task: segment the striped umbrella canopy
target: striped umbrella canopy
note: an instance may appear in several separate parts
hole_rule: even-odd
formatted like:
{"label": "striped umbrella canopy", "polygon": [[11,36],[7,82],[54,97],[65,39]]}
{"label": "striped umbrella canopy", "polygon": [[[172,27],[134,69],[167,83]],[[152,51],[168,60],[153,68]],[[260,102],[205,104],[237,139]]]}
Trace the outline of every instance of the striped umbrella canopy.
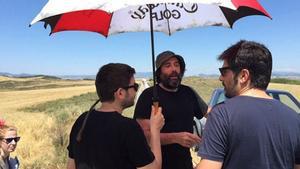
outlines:
{"label": "striped umbrella canopy", "polygon": [[[153,32],[158,31],[163,32],[169,35],[173,33],[184,29],[205,26],[222,26],[231,28],[235,21],[243,17],[253,15],[261,15],[271,18],[264,8],[255,0],[168,0],[71,0],[49,0],[38,15],[34,18],[30,25],[40,21],[44,22],[45,29],[49,24],[51,28],[50,34],[63,31],[89,31],[98,33],[106,37],[110,35],[127,32],[134,32],[149,31],[151,36],[152,62],[154,84],[156,84],[155,71],[154,37]],[[154,88],[154,101],[157,105],[157,92]]]}
{"label": "striped umbrella canopy", "polygon": [[[162,0],[156,0],[152,1],[146,0],[124,1],[122,4],[122,1],[92,0],[49,0],[48,2],[37,16],[33,20],[30,25],[31,25],[39,21],[45,22],[45,27],[50,24],[52,33],[63,31],[87,31],[96,32],[106,36],[119,33],[128,32],[135,32],[152,31],[150,30],[163,32],[169,35],[177,31],[189,28],[204,26],[220,26],[231,27],[235,21],[243,17],[251,15],[262,15],[270,17],[270,16],[256,0],[197,0],[191,1],[181,0],[177,3],[161,3]],[[151,18],[154,24],[150,27]],[[150,10],[152,9],[151,16],[150,18]],[[167,2],[171,0],[166,0],[163,2]]]}

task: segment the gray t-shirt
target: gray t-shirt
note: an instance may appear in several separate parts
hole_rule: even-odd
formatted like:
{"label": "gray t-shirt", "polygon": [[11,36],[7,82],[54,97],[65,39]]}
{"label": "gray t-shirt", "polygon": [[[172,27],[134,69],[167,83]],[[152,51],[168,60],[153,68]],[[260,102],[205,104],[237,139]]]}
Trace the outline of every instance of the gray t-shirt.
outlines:
{"label": "gray t-shirt", "polygon": [[208,117],[198,155],[205,159],[223,162],[223,169],[293,169],[295,163],[300,165],[300,116],[294,111],[277,100],[259,98],[244,96],[237,96],[222,103],[214,107]]}

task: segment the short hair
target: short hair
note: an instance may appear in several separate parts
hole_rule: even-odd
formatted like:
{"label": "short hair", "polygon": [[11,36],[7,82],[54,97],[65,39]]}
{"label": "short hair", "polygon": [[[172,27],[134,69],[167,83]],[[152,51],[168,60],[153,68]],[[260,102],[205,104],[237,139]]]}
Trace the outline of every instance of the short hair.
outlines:
{"label": "short hair", "polygon": [[5,133],[6,135],[7,131],[16,131],[17,133],[17,128],[16,127],[11,125],[1,124],[0,127],[0,141],[4,139],[5,137]]}
{"label": "short hair", "polygon": [[158,83],[160,83],[161,66],[168,60],[173,57],[177,58],[179,62],[180,66],[180,72],[183,77],[184,74],[186,65],[184,60],[183,57],[171,51],[163,51],[165,52],[161,52],[156,58],[156,69],[155,73],[156,77]]}
{"label": "short hair", "polygon": [[218,57],[218,60],[226,60],[233,71],[237,74],[243,69],[248,69],[250,73],[251,84],[253,87],[265,90],[270,82],[272,70],[272,55],[268,48],[262,44],[252,41],[241,40],[227,49]]}
{"label": "short hair", "polygon": [[114,101],[114,92],[119,88],[125,87],[129,85],[131,77],[132,78],[133,77],[135,73],[135,69],[133,68],[128,65],[120,63],[110,63],[101,67],[98,72],[96,78],[95,84],[98,97],[101,102],[110,101]]}

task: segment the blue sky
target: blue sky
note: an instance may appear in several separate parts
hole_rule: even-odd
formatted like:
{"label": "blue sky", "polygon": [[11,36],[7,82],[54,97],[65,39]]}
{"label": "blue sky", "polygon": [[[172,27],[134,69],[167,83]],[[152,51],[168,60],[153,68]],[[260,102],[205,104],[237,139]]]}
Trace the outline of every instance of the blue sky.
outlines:
{"label": "blue sky", "polygon": [[[99,34],[87,32],[63,32],[54,34],[49,36],[50,28],[45,30],[42,23],[38,23],[29,28],[29,24],[47,2],[47,0],[0,0],[0,72],[58,75],[95,75],[101,65],[111,62],[119,62],[126,63],[136,68],[137,72],[148,72],[152,71],[151,64],[150,32],[126,33],[114,35],[105,38]],[[218,73],[217,69],[222,63],[216,60],[217,56],[227,47],[241,39],[254,40],[265,44],[271,51],[273,55],[273,71],[283,71],[296,72],[300,73],[300,20],[299,0],[280,1],[261,0],[259,1],[273,18],[272,20],[262,16],[253,16],[242,18],[235,23],[232,29],[221,27],[202,27],[184,30],[168,36],[163,33],[155,33],[155,55],[165,50],[171,50],[183,56],[187,65],[187,75],[196,75],[200,73],[210,74],[214,73]]]}

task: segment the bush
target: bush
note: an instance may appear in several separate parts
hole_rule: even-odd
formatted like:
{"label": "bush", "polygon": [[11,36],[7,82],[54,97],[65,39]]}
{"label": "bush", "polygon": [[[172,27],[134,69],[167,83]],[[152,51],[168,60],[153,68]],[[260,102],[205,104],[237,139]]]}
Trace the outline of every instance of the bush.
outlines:
{"label": "bush", "polygon": [[300,85],[300,81],[298,80],[289,79],[285,78],[275,78],[270,80],[272,81],[270,82],[274,83],[289,84],[291,84]]}

